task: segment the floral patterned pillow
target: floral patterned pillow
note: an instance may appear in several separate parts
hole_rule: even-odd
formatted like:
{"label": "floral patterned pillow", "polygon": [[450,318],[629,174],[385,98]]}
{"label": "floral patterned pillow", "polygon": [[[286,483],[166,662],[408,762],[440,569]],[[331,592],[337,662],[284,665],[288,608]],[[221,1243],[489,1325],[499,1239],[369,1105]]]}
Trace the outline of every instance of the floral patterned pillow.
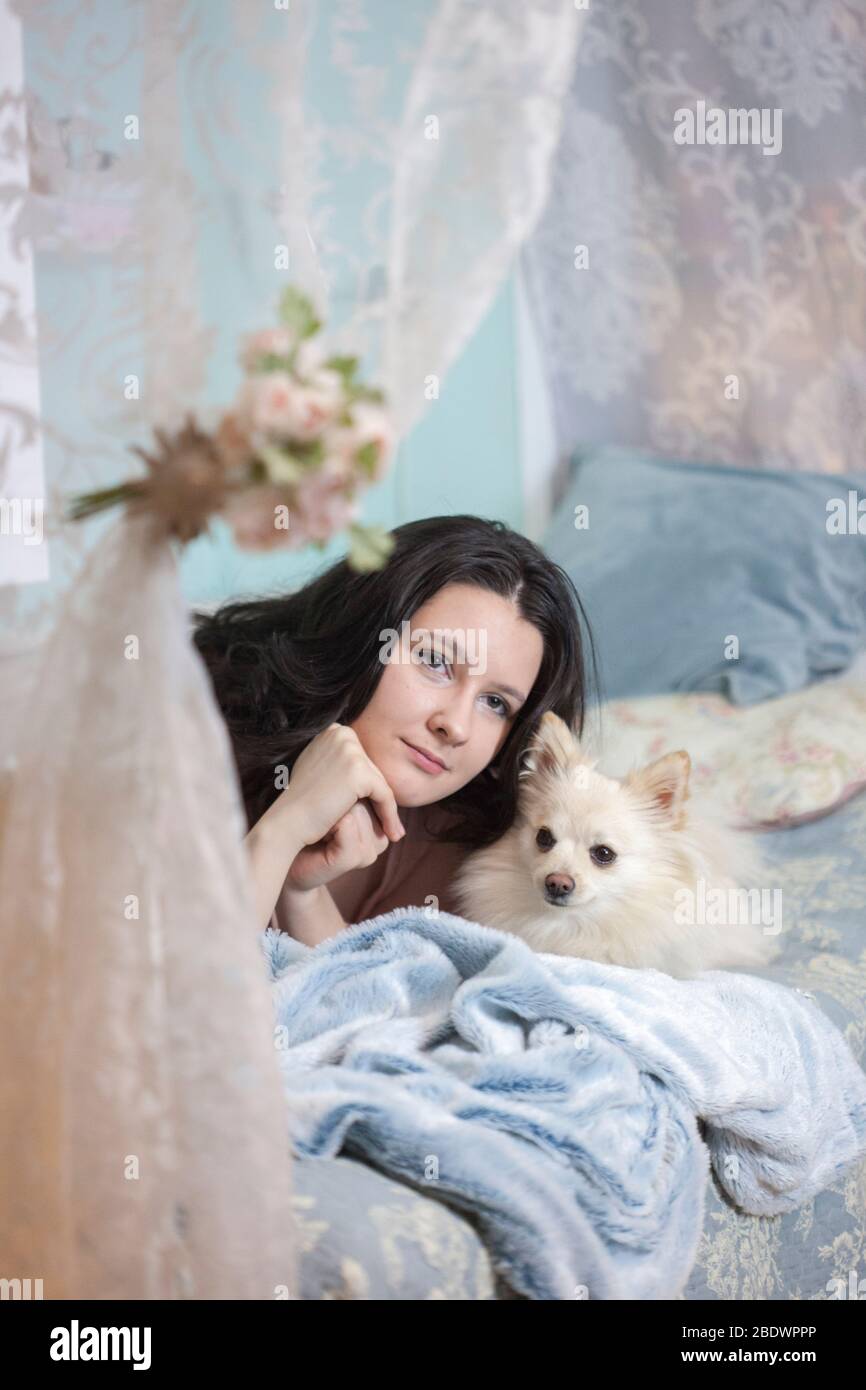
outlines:
{"label": "floral patterned pillow", "polygon": [[711,793],[746,828],[782,828],[823,817],[866,786],[866,680],[826,680],[797,692],[749,706],[733,706],[720,694],[683,693],[612,701],[602,708],[600,729],[592,743],[602,771],[620,777],[632,767],[679,748],[686,748],[692,761],[691,787]]}

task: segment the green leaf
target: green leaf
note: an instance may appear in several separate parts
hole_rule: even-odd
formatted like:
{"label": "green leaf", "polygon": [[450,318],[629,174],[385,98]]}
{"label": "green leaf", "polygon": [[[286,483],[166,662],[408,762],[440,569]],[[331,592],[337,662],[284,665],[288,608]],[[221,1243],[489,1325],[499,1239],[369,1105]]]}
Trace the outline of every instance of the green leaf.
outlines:
{"label": "green leaf", "polygon": [[322,438],[309,441],[289,441],[283,444],[264,444],[258,450],[259,468],[264,475],[264,479],[277,484],[293,484],[321,465],[325,454],[325,446]]}
{"label": "green leaf", "polygon": [[294,369],[294,362],[295,352],[285,356],[272,353],[263,353],[256,358],[253,370],[260,373],[266,373],[276,371],[281,371],[291,373]]}
{"label": "green leaf", "polygon": [[349,566],[357,572],[363,573],[381,570],[395,546],[395,538],[385,528],[377,526],[368,526],[352,522],[349,527],[350,548],[347,559]]}
{"label": "green leaf", "polygon": [[324,460],[325,448],[323,439],[318,438],[310,441],[292,443],[290,447],[290,454],[306,467],[317,467]]}
{"label": "green leaf", "polygon": [[366,400],[379,404],[383,404],[385,400],[384,392],[380,389],[354,384],[350,388],[350,393],[353,400]]}
{"label": "green leaf", "polygon": [[310,299],[294,286],[288,286],[282,293],[279,306],[279,313],[283,323],[294,331],[300,340],[309,338],[319,331],[322,325],[316,314]]}
{"label": "green leaf", "polygon": [[325,367],[338,373],[342,378],[347,389],[353,386],[353,379],[359,367],[359,360],[357,356],[341,356],[337,355],[326,360]]}
{"label": "green leaf", "polygon": [[147,480],[136,480],[81,494],[78,494],[69,499],[68,520],[82,520],[106,510],[122,502],[128,502],[145,495],[147,490]]}
{"label": "green leaf", "polygon": [[264,466],[269,481],[281,485],[290,485],[295,483],[303,476],[304,470],[302,463],[286,451],[276,446],[264,445],[258,449],[258,455]]}
{"label": "green leaf", "polygon": [[383,405],[385,398],[382,389],[366,386],[359,382],[351,381],[345,381],[344,388],[350,404],[359,401],[369,401]]}
{"label": "green leaf", "polygon": [[363,471],[372,479],[379,460],[379,450],[374,441],[368,441],[355,452],[355,459]]}

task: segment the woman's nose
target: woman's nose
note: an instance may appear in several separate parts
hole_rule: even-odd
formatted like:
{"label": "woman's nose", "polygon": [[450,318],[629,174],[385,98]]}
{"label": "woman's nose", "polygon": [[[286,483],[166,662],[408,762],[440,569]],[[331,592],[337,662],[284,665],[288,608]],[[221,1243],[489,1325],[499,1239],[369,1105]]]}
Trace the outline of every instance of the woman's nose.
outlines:
{"label": "woman's nose", "polygon": [[430,722],[431,727],[443,732],[451,744],[458,745],[466,743],[471,726],[472,708],[467,701],[457,698],[436,712]]}
{"label": "woman's nose", "polygon": [[447,715],[443,714],[435,717],[431,722],[430,727],[438,734],[445,737],[451,745],[456,746],[464,744],[467,740],[466,734],[460,722]]}

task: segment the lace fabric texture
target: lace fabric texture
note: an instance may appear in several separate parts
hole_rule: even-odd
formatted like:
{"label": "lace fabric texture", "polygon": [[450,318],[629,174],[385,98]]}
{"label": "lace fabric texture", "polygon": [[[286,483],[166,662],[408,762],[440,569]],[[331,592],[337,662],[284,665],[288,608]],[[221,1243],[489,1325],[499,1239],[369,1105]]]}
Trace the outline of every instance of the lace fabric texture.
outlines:
{"label": "lace fabric texture", "polygon": [[[866,452],[866,161],[862,136],[866,107],[866,11],[859,0],[699,0],[683,6],[664,0],[611,0],[589,9],[574,67],[547,206],[522,255],[545,357],[561,455],[600,444],[632,445],[668,457],[745,466],[833,473],[863,469]],[[691,110],[699,137],[698,106],[724,112],[725,143],[674,141],[677,111]],[[753,111],[760,117],[761,143],[730,143],[730,113]]]}
{"label": "lace fabric texture", "polygon": [[274,1298],[292,1293],[295,1278],[288,1132],[278,1073],[270,999],[244,857],[243,820],[225,729],[216,709],[207,674],[190,643],[171,544],[153,535],[146,519],[116,521],[69,595],[57,634],[45,652],[18,741],[17,766],[7,788],[0,868],[0,982],[0,1115],[0,1253],[5,1277],[42,1278],[45,1298]]}
{"label": "lace fabric texture", "polygon": [[444,375],[479,325],[522,242],[533,229],[547,198],[550,167],[562,119],[563,106],[584,14],[556,0],[479,5],[472,0],[442,0],[413,72],[395,151],[392,229],[389,248],[384,349],[385,377],[402,432],[419,420],[426,405],[425,382]]}

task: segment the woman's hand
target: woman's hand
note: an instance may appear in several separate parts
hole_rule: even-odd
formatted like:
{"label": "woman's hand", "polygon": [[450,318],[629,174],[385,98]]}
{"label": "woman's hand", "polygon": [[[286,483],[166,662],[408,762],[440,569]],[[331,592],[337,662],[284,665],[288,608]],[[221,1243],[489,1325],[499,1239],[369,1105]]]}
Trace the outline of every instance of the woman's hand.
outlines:
{"label": "woman's hand", "polygon": [[[388,844],[401,838],[405,833],[390,786],[375,764],[369,759],[353,729],[334,723],[311,740],[295,761],[290,782],[247,835],[246,842],[251,857],[259,922],[267,924],[284,887],[299,916],[322,896],[313,892],[350,869],[372,863]],[[332,916],[342,924],[328,894]]]}
{"label": "woman's hand", "polygon": [[381,824],[376,828],[394,842],[406,833],[399,816],[395,797],[383,774],[367,755],[354,730],[344,725],[332,724],[313,739],[295,760],[288,786],[280,797],[297,817],[305,846],[315,845],[335,830],[338,822],[360,801],[369,800]]}
{"label": "woman's hand", "polygon": [[358,801],[336,824],[322,840],[301,850],[294,859],[286,879],[286,888],[306,891],[328,883],[354,868],[371,865],[391,842],[366,802]]}
{"label": "woman's hand", "polygon": [[355,732],[347,726],[333,724],[316,736],[296,759],[289,784],[279,800],[285,800],[283,811],[300,833],[302,846],[291,861],[285,884],[287,890],[307,891],[330,882],[354,868],[370,865],[393,842],[405,835],[392,790],[379,769],[366,754]]}

